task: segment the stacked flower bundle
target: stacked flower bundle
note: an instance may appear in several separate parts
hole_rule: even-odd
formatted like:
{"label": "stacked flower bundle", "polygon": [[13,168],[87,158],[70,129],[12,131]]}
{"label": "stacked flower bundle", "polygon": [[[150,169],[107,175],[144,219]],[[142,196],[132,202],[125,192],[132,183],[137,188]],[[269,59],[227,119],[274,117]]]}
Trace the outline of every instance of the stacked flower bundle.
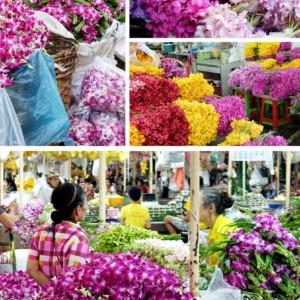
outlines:
{"label": "stacked flower bundle", "polygon": [[146,0],[131,0],[131,17],[134,18],[146,19],[147,23],[146,27],[153,32],[153,37],[166,37],[170,36],[181,37],[204,37],[208,38],[229,37],[262,37],[270,34],[279,33],[284,36],[297,36],[300,22],[299,0],[262,0],[258,1],[254,0],[234,0],[220,1],[200,0],[194,1],[190,0],[183,2],[175,0],[162,2],[158,0],[154,1]]}
{"label": "stacked flower bundle", "polygon": [[1,88],[11,85],[12,81],[9,77],[9,72],[17,68],[21,65],[27,62],[28,58],[35,50],[44,48],[48,41],[48,31],[44,23],[35,18],[33,10],[23,5],[21,0],[12,1],[8,0],[0,0],[0,20],[1,18],[0,27],[0,88]]}
{"label": "stacked flower bundle", "polygon": [[82,118],[77,115],[71,115],[71,127],[70,136],[78,145],[105,146],[112,145],[116,146],[125,144],[125,122],[124,118],[125,112],[125,81],[123,75],[112,70],[108,71],[103,71],[92,68],[86,72],[82,83],[80,104],[79,105],[80,111],[86,111]]}
{"label": "stacked flower bundle", "polygon": [[258,139],[259,140],[254,141],[250,141],[245,143],[244,146],[288,146],[288,142],[287,141],[284,137],[280,136],[275,136],[271,134]]}
{"label": "stacked flower bundle", "polygon": [[[225,280],[230,284],[242,290],[242,291],[255,299],[289,299],[294,300],[298,298],[300,294],[299,244],[296,238],[284,229],[276,217],[269,213],[265,213],[256,216],[253,222],[248,222],[238,221],[234,225],[240,229],[231,234],[229,239],[212,246],[208,251],[210,254],[216,252],[221,252],[221,268],[225,276]],[[220,247],[221,244],[227,244],[225,248]]]}
{"label": "stacked flower bundle", "polygon": [[160,66],[164,71],[164,77],[169,78],[178,78],[185,77],[185,72],[182,66],[178,65],[178,63],[175,59],[165,58],[163,59],[161,59]]}
{"label": "stacked flower bundle", "polygon": [[98,299],[117,300],[155,299],[176,300],[192,300],[193,298],[177,276],[167,269],[161,266],[143,258],[137,254],[120,254],[100,254],[92,255],[89,263],[82,266],[69,268],[64,274],[60,276],[43,289],[26,273],[22,272],[8,273],[0,275],[0,299],[27,300],[60,300],[67,299],[90,300]]}
{"label": "stacked flower bundle", "polygon": [[258,64],[249,64],[231,72],[228,84],[232,87],[238,87],[245,91],[250,91],[254,96],[258,96],[269,95],[273,98],[281,100],[285,100],[292,96],[295,96],[300,90],[300,68],[291,69],[274,71],[275,72],[269,72],[263,69],[262,65]]}
{"label": "stacked flower bundle", "polygon": [[94,1],[88,0],[83,1],[79,0],[50,0],[46,1],[38,0],[24,0],[28,5],[35,9],[48,13],[62,23],[68,30],[72,32],[77,40],[90,43],[101,38],[111,23],[114,17],[121,20],[124,20],[125,8],[125,2],[121,0],[111,0],[113,1],[98,0]]}
{"label": "stacked flower bundle", "polygon": [[90,262],[78,268],[71,268],[50,285],[41,296],[41,299],[47,300],[80,299],[91,300],[95,299],[122,300],[126,299],[131,300],[155,299],[176,300],[193,300],[191,295],[182,284],[178,277],[168,270],[148,260],[143,259],[140,255],[128,253],[128,254],[118,253],[120,254],[97,254],[91,257]]}

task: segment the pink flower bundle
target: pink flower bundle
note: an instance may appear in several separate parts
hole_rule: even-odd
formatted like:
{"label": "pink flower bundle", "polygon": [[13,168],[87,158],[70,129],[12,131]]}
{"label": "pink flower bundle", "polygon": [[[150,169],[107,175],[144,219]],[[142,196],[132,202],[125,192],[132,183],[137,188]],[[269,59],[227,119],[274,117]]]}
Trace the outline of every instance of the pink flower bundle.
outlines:
{"label": "pink flower bundle", "polygon": [[8,0],[0,0],[0,88],[8,86],[13,82],[8,75],[9,72],[17,68],[21,65],[27,62],[28,58],[35,50],[44,48],[48,41],[49,32],[43,22],[40,21],[35,18],[33,10],[25,6],[21,0],[16,0],[12,1]]}
{"label": "pink flower bundle", "polygon": [[83,80],[81,92],[81,104],[89,107],[94,111],[117,112],[125,113],[125,81],[124,76],[112,70],[106,71],[99,70],[92,68],[85,73]]}
{"label": "pink flower bundle", "polygon": [[288,142],[287,141],[284,137],[280,136],[269,135],[266,137],[262,138],[257,141],[249,142],[246,143],[242,146],[288,146]]}
{"label": "pink flower bundle", "polygon": [[197,26],[201,20],[203,14],[210,5],[210,0],[187,0],[183,1],[177,0],[143,0],[143,6],[149,18],[147,28],[153,31],[153,37],[166,37],[170,36],[179,37],[191,37],[194,35]]}
{"label": "pink flower bundle", "polygon": [[220,99],[212,97],[205,99],[206,102],[214,106],[215,110],[220,114],[220,117],[218,129],[218,137],[224,137],[232,131],[231,122],[234,120],[246,119],[246,114],[244,101],[240,97],[232,96],[226,96]]}
{"label": "pink flower bundle", "polygon": [[68,30],[72,32],[77,40],[89,43],[101,38],[107,28],[108,28],[112,21],[114,9],[118,10],[117,5],[122,9],[124,8],[120,6],[119,0],[116,5],[111,9],[108,3],[103,0],[98,0],[94,1],[90,0],[50,0],[46,1],[38,0],[30,0],[26,2],[32,7],[38,10],[48,13],[62,23]]}
{"label": "pink flower bundle", "polygon": [[177,60],[170,58],[163,58],[165,59],[161,59],[160,65],[161,66],[159,67],[164,69],[164,77],[169,78],[178,78],[185,77],[186,75],[183,67],[179,65]]}

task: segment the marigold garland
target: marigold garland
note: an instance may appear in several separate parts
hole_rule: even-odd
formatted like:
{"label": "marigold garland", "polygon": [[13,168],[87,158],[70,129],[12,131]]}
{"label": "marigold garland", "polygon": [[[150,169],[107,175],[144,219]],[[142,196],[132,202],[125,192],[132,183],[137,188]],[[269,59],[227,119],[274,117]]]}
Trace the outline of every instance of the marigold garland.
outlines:
{"label": "marigold garland", "polygon": [[188,141],[189,145],[193,145],[202,146],[206,145],[212,142],[216,139],[220,116],[212,105],[205,103],[200,103],[196,101],[186,100],[177,100],[175,104],[182,109],[189,124],[189,130]]}
{"label": "marigold garland", "polygon": [[196,100],[200,100],[206,97],[213,95],[214,91],[214,89],[212,85],[208,83],[208,82],[204,77],[202,73],[198,73],[196,74],[192,74],[188,77],[182,78],[174,78],[173,80],[178,86],[180,90],[181,98],[183,99]]}
{"label": "marigold garland", "polygon": [[245,59],[251,59],[257,56],[256,55],[257,50],[256,52],[258,45],[258,43],[254,42],[250,42],[252,43],[248,43],[245,45],[244,56],[245,54]]}
{"label": "marigold garland", "polygon": [[130,75],[132,75],[138,73],[144,73],[155,76],[160,77],[162,77],[164,74],[164,69],[156,67],[155,65],[151,65],[141,66],[130,64]]}
{"label": "marigold garland", "polygon": [[231,123],[232,131],[226,138],[224,142],[218,145],[221,146],[239,146],[253,140],[258,139],[263,130],[263,126],[255,123],[254,121],[240,120],[236,120]]}
{"label": "marigold garland", "polygon": [[262,66],[263,70],[271,70],[277,68],[279,68],[279,65],[277,64],[277,60],[272,58],[268,59],[262,61],[259,61],[258,64],[260,64]]}
{"label": "marigold garland", "polygon": [[130,125],[130,145],[133,146],[142,146],[145,142],[145,138],[139,130],[134,125]]}
{"label": "marigold garland", "polygon": [[280,47],[280,43],[278,42],[270,42],[266,43],[258,43],[258,45],[259,57],[262,58],[270,57],[276,55]]}

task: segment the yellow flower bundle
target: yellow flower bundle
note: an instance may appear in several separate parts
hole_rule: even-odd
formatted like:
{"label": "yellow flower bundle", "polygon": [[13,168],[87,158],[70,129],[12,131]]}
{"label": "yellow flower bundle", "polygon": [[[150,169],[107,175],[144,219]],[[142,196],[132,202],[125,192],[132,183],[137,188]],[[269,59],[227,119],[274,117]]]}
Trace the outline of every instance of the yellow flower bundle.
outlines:
{"label": "yellow flower bundle", "polygon": [[261,134],[263,130],[263,126],[255,123],[254,121],[240,120],[234,120],[231,124],[232,129],[233,129],[231,133],[226,137],[225,141],[218,145],[221,146],[240,146],[246,143],[247,142],[258,139]]}
{"label": "yellow flower bundle", "polygon": [[145,142],[146,140],[142,133],[135,127],[137,126],[131,125],[130,126],[130,145],[133,146],[142,146]]}
{"label": "yellow flower bundle", "polygon": [[245,55],[245,59],[250,59],[255,57],[256,55],[256,50],[258,47],[258,43],[252,42],[251,43],[247,43],[245,46],[244,55]]}
{"label": "yellow flower bundle", "polygon": [[258,43],[258,47],[259,55],[260,58],[271,56],[277,54],[280,47],[280,43],[278,42],[269,42],[265,43]]}
{"label": "yellow flower bundle", "polygon": [[164,70],[161,68],[159,68],[154,65],[150,65],[140,66],[131,64],[130,67],[130,75],[132,75],[136,73],[147,73],[147,74],[159,77],[162,77],[164,74]]}
{"label": "yellow flower bundle", "polygon": [[153,60],[153,58],[143,51],[139,50],[137,50],[136,55],[136,56],[139,61],[146,62],[152,62]]}
{"label": "yellow flower bundle", "polygon": [[178,86],[180,90],[180,94],[182,99],[196,100],[200,101],[202,99],[209,96],[213,95],[214,91],[214,89],[212,85],[208,83],[208,82],[204,77],[202,73],[195,73],[197,74],[192,74],[188,77],[182,78],[174,78],[173,80]]}
{"label": "yellow flower bundle", "polygon": [[278,60],[271,58],[269,59],[268,59],[261,61],[258,62],[262,67],[264,70],[270,70],[279,68],[279,64],[278,66],[277,61]]}
{"label": "yellow flower bundle", "polygon": [[300,68],[300,59],[296,59],[294,60],[293,60],[282,65],[282,66],[279,68],[284,70],[291,69]]}
{"label": "yellow flower bundle", "polygon": [[188,141],[189,145],[204,146],[214,141],[217,136],[217,132],[219,121],[220,116],[212,105],[205,103],[201,103],[197,101],[185,100],[177,100],[176,105],[180,107],[184,113],[186,118],[189,123],[189,132]]}

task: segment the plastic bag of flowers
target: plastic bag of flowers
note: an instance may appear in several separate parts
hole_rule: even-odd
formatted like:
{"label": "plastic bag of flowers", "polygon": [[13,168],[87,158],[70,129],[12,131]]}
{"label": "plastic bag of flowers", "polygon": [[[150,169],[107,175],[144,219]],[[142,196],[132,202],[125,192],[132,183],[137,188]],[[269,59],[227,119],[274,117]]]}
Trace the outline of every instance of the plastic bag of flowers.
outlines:
{"label": "plastic bag of flowers", "polygon": [[192,300],[193,298],[183,285],[178,277],[168,270],[148,260],[144,259],[139,255],[130,253],[120,253],[118,254],[97,254],[92,256],[90,262],[78,268],[74,267],[69,269],[49,286],[45,292],[41,294],[41,299],[46,300],[62,300],[66,299],[91,300],[97,299],[120,300],[142,300],[146,299],[151,300]]}
{"label": "plastic bag of flowers", "polygon": [[239,229],[230,235],[229,238],[219,242],[201,251],[203,257],[218,252],[220,256],[220,267],[224,274],[225,281],[237,288],[241,289],[244,294],[248,295],[254,299],[286,299],[295,300],[299,298],[300,294],[300,252],[299,243],[296,238],[281,225],[277,217],[269,213],[264,213],[256,216],[253,221],[237,221],[232,225]]}

